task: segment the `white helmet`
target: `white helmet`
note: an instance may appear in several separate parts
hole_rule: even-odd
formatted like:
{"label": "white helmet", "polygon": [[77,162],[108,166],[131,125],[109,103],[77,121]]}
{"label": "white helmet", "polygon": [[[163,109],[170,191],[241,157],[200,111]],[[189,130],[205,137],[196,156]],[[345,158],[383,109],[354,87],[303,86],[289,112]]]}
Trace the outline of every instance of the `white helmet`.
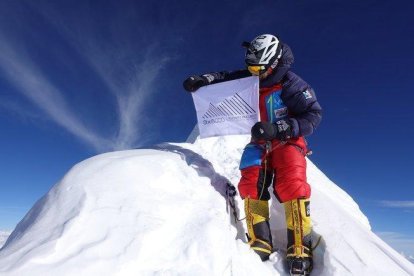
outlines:
{"label": "white helmet", "polygon": [[282,53],[281,44],[279,40],[276,36],[268,34],[263,34],[255,38],[250,42],[244,42],[243,45],[247,49],[245,59],[246,65],[250,66],[251,65],[259,65],[264,66],[267,68],[271,66],[275,61],[281,57]]}

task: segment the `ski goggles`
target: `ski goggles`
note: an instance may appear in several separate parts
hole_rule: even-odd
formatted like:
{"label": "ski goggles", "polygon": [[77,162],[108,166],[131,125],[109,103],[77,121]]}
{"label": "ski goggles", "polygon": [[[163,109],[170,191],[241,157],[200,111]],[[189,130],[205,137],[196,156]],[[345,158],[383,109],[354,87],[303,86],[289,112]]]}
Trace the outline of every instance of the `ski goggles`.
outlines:
{"label": "ski goggles", "polygon": [[266,70],[265,66],[257,65],[250,65],[252,66],[247,66],[248,71],[253,75],[258,76],[262,73],[264,73]]}

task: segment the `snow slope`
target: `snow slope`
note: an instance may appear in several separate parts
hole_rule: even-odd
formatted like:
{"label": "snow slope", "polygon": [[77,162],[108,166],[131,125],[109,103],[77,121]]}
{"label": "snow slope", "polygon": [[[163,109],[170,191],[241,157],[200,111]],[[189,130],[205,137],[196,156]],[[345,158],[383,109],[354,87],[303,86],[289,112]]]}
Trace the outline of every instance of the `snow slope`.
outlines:
{"label": "snow slope", "polygon": [[[73,167],[44,197],[39,200],[17,226],[0,252],[0,275],[286,275],[283,263],[283,250],[286,244],[284,214],[280,204],[272,200],[271,224],[275,245],[279,250],[272,255],[270,261],[262,263],[245,243],[244,222],[235,222],[227,211],[224,193],[226,181],[237,183],[239,177],[238,164],[243,147],[248,139],[245,135],[197,140],[193,143],[171,144],[166,143],[146,149],[107,153],[86,160]],[[371,232],[368,221],[351,197],[333,183],[309,161],[308,179],[313,188],[312,203],[312,217],[316,238],[321,234],[324,238],[315,250],[315,267],[313,275],[414,275],[414,266]],[[239,217],[243,219],[242,201],[238,199]]]}
{"label": "snow slope", "polygon": [[414,257],[410,255],[405,255],[403,252],[402,255],[412,263],[414,263]]}
{"label": "snow slope", "polygon": [[6,241],[8,237],[10,234],[10,232],[6,231],[0,231],[0,249]]}
{"label": "snow slope", "polygon": [[401,255],[405,257],[406,259],[412,263],[414,263],[414,256],[405,254],[404,252],[401,252]]}

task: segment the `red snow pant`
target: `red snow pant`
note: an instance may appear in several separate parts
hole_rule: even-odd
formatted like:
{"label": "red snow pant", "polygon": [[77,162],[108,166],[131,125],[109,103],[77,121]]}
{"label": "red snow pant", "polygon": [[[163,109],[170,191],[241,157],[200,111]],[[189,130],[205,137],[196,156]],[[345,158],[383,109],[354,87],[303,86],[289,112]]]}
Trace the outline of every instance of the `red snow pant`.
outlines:
{"label": "red snow pant", "polygon": [[251,199],[270,200],[270,195],[268,189],[273,182],[274,194],[281,203],[295,199],[302,198],[309,198],[311,193],[310,185],[307,183],[306,170],[306,161],[305,156],[307,151],[305,139],[302,137],[291,139],[286,142],[281,142],[278,140],[273,140],[266,151],[266,143],[261,143],[251,142],[245,148],[241,160],[240,168],[241,172],[241,178],[238,187],[239,192],[242,198],[250,197]]}

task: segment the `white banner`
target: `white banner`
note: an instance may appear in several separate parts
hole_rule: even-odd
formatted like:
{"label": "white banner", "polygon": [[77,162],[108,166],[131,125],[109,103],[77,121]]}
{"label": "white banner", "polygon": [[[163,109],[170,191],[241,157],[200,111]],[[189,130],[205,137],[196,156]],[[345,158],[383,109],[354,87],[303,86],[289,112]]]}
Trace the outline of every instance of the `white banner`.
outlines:
{"label": "white banner", "polygon": [[201,138],[205,138],[215,136],[219,136],[239,134],[250,134],[251,128],[259,119],[259,81],[258,77],[254,76],[215,84],[203,87],[192,94],[197,116],[198,124]]}

